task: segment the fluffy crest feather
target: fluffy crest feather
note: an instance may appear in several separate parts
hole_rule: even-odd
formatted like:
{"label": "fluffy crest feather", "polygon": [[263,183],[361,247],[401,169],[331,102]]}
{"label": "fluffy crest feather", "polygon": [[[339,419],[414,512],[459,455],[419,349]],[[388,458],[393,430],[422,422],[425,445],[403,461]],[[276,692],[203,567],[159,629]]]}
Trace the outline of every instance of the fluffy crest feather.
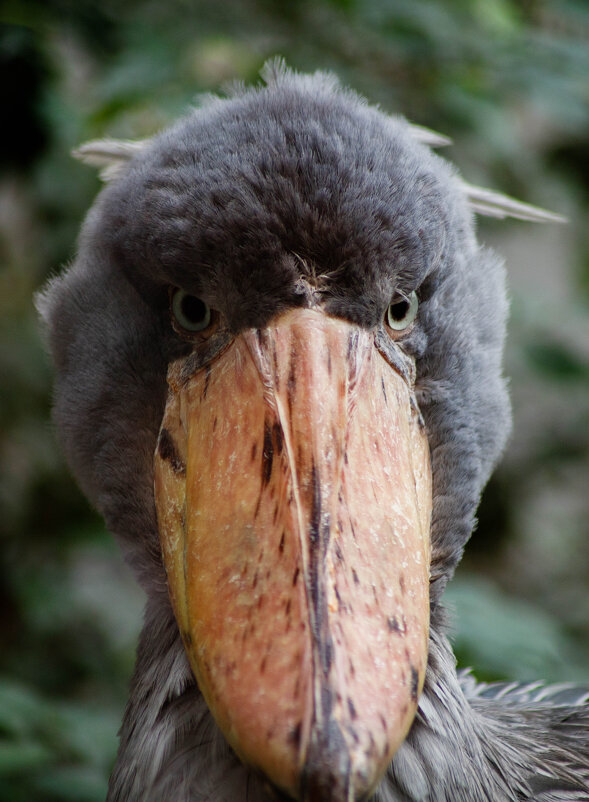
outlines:
{"label": "fluffy crest feather", "polygon": [[125,170],[132,158],[148,146],[150,140],[122,140],[110,138],[90,141],[72,151],[72,156],[90,166],[99,168],[99,174],[101,179],[106,182],[113,180],[120,176]]}

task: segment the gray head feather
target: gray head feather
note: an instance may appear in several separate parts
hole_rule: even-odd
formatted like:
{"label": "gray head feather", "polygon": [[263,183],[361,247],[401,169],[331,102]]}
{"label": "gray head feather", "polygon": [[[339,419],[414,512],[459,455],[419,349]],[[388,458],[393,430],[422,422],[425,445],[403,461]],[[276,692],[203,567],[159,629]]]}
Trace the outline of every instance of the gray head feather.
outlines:
{"label": "gray head feather", "polygon": [[[566,223],[566,217],[530,204],[524,203],[499,192],[459,181],[472,211],[478,214],[503,219],[510,217],[530,222],[551,223]],[[102,180],[106,182],[116,179],[124,173],[133,157],[148,147],[150,140],[120,140],[108,139],[90,141],[71,151],[74,157],[91,166],[100,168],[99,173]],[[451,139],[430,129],[411,123],[408,127],[413,138],[418,142],[434,148],[450,145]]]}

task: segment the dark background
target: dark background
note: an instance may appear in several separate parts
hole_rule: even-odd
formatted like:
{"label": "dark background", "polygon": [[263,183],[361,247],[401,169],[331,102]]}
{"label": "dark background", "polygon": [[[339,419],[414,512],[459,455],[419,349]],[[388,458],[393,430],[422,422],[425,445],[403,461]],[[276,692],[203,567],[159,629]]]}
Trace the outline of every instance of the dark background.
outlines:
{"label": "dark background", "polygon": [[469,179],[568,215],[568,226],[480,220],[480,236],[505,254],[510,275],[512,310],[506,362],[514,399],[515,430],[505,456],[484,496],[478,529],[447,597],[455,609],[455,644],[461,665],[473,665],[478,677],[589,681],[589,226],[589,2],[567,0],[243,0],[167,0],[100,0],[23,0],[0,4],[0,170],[0,798],[11,802],[69,800],[93,802],[104,798],[141,617],[142,599],[104,528],[74,485],[58,449],[49,420],[51,372],[41,344],[32,305],[32,292],[73,255],[78,227],[100,185],[94,171],[69,159],[70,149],[85,140],[106,135],[135,138],[149,136],[198,101],[198,93],[217,90],[228,80],[255,81],[264,59],[279,54],[299,70],[329,69],[381,107],[450,135],[456,143],[445,151]]}

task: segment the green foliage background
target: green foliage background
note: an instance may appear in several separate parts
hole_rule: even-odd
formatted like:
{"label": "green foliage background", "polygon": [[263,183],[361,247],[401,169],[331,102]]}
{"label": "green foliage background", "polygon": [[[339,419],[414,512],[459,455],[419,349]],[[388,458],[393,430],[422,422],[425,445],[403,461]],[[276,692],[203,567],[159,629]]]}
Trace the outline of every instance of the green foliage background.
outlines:
{"label": "green foliage background", "polygon": [[483,499],[479,528],[447,597],[455,609],[455,644],[460,661],[485,678],[589,681],[589,253],[589,5],[583,0],[234,0],[126,0],[20,0],[0,3],[0,98],[3,112],[0,199],[0,800],[103,800],[141,617],[142,599],[103,526],[76,489],[58,449],[49,420],[51,373],[40,340],[32,305],[32,292],[74,254],[76,231],[100,184],[91,170],[70,160],[69,151],[84,140],[106,135],[136,138],[148,136],[228,80],[255,81],[264,59],[279,54],[299,70],[330,69],[371,100],[454,137],[447,154],[468,178],[569,215],[569,226],[535,227],[525,223],[480,221],[481,238],[505,253],[512,286],[512,315],[506,363],[513,389],[515,424],[511,444]]}

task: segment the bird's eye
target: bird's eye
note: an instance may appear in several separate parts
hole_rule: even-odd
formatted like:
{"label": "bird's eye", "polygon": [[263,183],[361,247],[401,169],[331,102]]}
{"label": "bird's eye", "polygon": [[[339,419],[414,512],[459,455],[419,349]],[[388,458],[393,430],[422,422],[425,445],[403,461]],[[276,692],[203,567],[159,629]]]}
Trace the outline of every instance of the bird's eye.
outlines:
{"label": "bird's eye", "polygon": [[385,317],[386,322],[393,331],[399,332],[408,328],[414,321],[416,317],[418,309],[418,300],[416,292],[412,291],[407,297],[398,297],[391,303],[387,309]]}
{"label": "bird's eye", "polygon": [[171,291],[171,310],[175,325],[180,329],[187,332],[200,332],[205,330],[211,323],[211,311],[209,306],[201,299],[196,296],[192,295],[181,289],[176,288]]}

